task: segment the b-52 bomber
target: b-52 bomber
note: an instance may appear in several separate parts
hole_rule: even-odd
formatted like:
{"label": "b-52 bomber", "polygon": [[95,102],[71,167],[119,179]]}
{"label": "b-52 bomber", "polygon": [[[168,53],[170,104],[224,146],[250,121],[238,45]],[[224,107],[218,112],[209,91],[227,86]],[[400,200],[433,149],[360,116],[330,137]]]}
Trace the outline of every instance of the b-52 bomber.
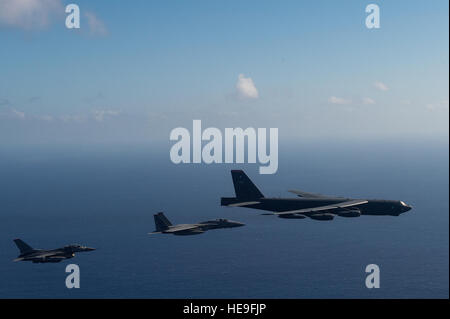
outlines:
{"label": "b-52 bomber", "polygon": [[156,214],[155,213],[154,218],[156,230],[148,234],[162,234],[185,235],[194,235],[201,234],[208,230],[214,229],[225,228],[231,228],[238,227],[246,225],[245,224],[238,222],[225,219],[218,219],[206,221],[194,224],[183,224],[173,225],[166,217],[162,212],[160,212]]}
{"label": "b-52 bomber", "polygon": [[16,244],[20,251],[20,255],[12,261],[31,261],[34,263],[57,263],[67,259],[73,258],[75,256],[75,252],[83,252],[96,250],[94,248],[86,247],[76,244],[65,246],[64,247],[50,250],[34,249],[20,239],[14,239],[15,244]]}
{"label": "b-52 bomber", "polygon": [[257,209],[271,212],[262,215],[275,215],[281,218],[294,219],[303,219],[308,217],[312,219],[322,221],[333,220],[335,216],[346,217],[358,217],[362,215],[381,215],[398,216],[412,209],[413,208],[402,201],[390,200],[354,199],[309,193],[297,190],[291,190],[298,198],[266,198],[242,170],[233,170],[231,171],[236,197],[225,197],[221,198],[221,205],[231,207],[243,207]]}

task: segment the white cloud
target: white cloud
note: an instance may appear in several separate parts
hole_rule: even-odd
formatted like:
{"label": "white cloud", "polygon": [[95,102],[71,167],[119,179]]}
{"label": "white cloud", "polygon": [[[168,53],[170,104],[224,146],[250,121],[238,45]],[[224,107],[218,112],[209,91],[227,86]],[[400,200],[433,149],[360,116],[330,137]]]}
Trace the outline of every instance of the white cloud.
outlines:
{"label": "white cloud", "polygon": [[[28,30],[37,29],[41,29],[51,24],[52,20],[59,15],[62,19],[65,14],[64,6],[61,0],[0,0],[0,25]],[[86,20],[87,27],[92,35],[104,36],[108,33],[105,24],[92,12],[85,12],[84,16]]]}
{"label": "white cloud", "polygon": [[4,108],[0,109],[0,118],[13,119],[18,119],[23,120],[27,117],[26,116],[25,112],[20,111],[13,108],[5,107],[7,108]]}
{"label": "white cloud", "polygon": [[49,24],[54,16],[58,14],[64,15],[63,5],[60,0],[0,0],[0,24],[1,24],[11,27],[15,27],[23,29],[43,28]]}
{"label": "white cloud", "polygon": [[374,83],[374,86],[378,89],[382,91],[388,91],[389,89],[387,85],[382,82],[378,81]]}
{"label": "white cloud", "polygon": [[117,116],[121,113],[120,111],[112,110],[94,110],[93,113],[94,118],[96,121],[101,122],[107,117],[112,117]]}
{"label": "white cloud", "polygon": [[240,97],[245,98],[255,99],[259,97],[259,94],[257,89],[254,84],[253,80],[250,77],[246,78],[243,74],[239,74],[238,81],[236,85],[236,88]]}
{"label": "white cloud", "polygon": [[431,103],[426,105],[425,108],[430,111],[434,111],[442,109],[448,109],[449,107],[449,102],[448,100],[444,100],[437,103]]}
{"label": "white cloud", "polygon": [[105,24],[93,13],[91,12],[87,12],[83,15],[86,17],[89,29],[91,34],[93,35],[104,36],[108,34]]}
{"label": "white cloud", "polygon": [[369,97],[364,97],[362,100],[363,104],[368,105],[372,105],[376,104],[375,100]]}
{"label": "white cloud", "polygon": [[89,114],[80,114],[58,115],[60,116],[45,114],[41,115],[40,113],[36,115],[23,112],[16,109],[7,107],[7,108],[0,109],[0,119],[12,119],[30,121],[57,122],[59,121],[65,123],[82,123],[92,121],[99,122],[103,122],[114,117],[119,116],[122,112],[118,110],[108,110],[106,109],[94,110]]}
{"label": "white cloud", "polygon": [[331,96],[328,100],[329,103],[333,104],[344,105],[351,104],[351,100],[338,97],[335,96]]}
{"label": "white cloud", "polygon": [[25,120],[29,121],[30,120],[40,120],[48,122],[53,121],[53,117],[49,115],[33,115],[13,108],[10,108],[6,109],[6,112],[0,112],[0,118],[14,119]]}
{"label": "white cloud", "polygon": [[11,113],[13,117],[21,119],[25,119],[25,113],[17,110],[15,109],[11,109]]}

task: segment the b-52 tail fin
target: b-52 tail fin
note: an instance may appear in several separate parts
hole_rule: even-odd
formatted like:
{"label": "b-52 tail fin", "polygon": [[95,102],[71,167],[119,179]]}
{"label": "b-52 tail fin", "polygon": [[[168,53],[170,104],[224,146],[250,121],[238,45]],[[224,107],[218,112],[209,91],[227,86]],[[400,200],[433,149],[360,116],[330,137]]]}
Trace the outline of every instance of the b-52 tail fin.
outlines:
{"label": "b-52 tail fin", "polygon": [[20,239],[14,239],[14,241],[16,245],[19,249],[21,254],[24,253],[31,251],[33,251],[33,248]]}
{"label": "b-52 tail fin", "polygon": [[232,170],[231,172],[234,186],[236,195],[236,198],[241,199],[250,200],[250,199],[254,200],[256,199],[263,198],[264,196],[255,185],[249,178],[244,171],[240,170]]}
{"label": "b-52 tail fin", "polygon": [[156,232],[160,232],[169,229],[169,226],[172,226],[172,224],[166,217],[163,213],[164,212],[160,212],[156,214],[155,213],[154,217]]}

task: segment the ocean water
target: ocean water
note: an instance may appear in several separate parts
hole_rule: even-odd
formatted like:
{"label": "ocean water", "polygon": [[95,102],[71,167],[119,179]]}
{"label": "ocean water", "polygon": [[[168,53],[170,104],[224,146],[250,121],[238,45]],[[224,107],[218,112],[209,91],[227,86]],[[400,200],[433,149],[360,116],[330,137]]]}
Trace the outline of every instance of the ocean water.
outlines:
{"label": "ocean water", "polygon": [[[168,146],[108,146],[96,147],[64,146],[2,147],[0,153],[0,298],[449,298],[449,171],[448,142],[373,142],[318,144],[286,143],[280,146],[279,171],[274,175],[259,175],[257,165],[175,165],[170,162]],[[330,222],[308,220],[289,220],[260,215],[259,210],[220,207],[220,197],[234,195],[229,169],[244,169],[265,196],[294,196],[286,191],[293,188],[312,192],[361,198],[401,199],[415,208],[401,217],[365,216],[358,218],[337,218]],[[173,223],[188,223],[222,217],[245,222],[245,227],[212,231],[196,236],[147,235],[155,229],[152,214],[162,210]],[[94,252],[80,253],[73,259],[56,264],[13,263],[19,252],[11,240],[19,237],[35,248],[55,248],[71,243],[79,243],[97,248]],[[81,273],[81,289],[65,288],[65,266],[71,262],[79,265]],[[380,267],[380,289],[366,289],[365,284],[365,266],[374,263]]]}

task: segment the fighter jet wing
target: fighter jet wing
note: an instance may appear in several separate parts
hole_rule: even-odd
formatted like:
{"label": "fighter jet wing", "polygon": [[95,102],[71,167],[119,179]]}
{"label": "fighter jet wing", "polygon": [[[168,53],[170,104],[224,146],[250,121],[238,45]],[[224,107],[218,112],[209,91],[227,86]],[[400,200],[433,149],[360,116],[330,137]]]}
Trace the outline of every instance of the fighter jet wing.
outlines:
{"label": "fighter jet wing", "polygon": [[49,253],[44,253],[36,255],[31,256],[33,257],[37,257],[39,258],[46,257],[50,257],[60,254],[60,252],[47,252]]}
{"label": "fighter jet wing", "polygon": [[191,225],[184,225],[176,226],[172,227],[167,230],[164,231],[164,233],[174,233],[179,231],[192,230],[199,229],[199,225],[193,224]]}
{"label": "fighter jet wing", "polygon": [[288,190],[288,192],[290,192],[300,197],[307,198],[327,198],[332,196],[322,195],[324,194],[312,193],[306,192],[299,190]]}
{"label": "fighter jet wing", "polygon": [[367,203],[369,201],[365,200],[349,200],[351,201],[347,201],[331,205],[322,206],[304,209],[295,210],[279,212],[276,212],[273,214],[278,215],[301,214],[308,214],[323,211],[328,211],[343,208],[355,206]]}
{"label": "fighter jet wing", "polygon": [[46,253],[43,253],[35,255],[22,257],[17,258],[13,260],[15,262],[25,260],[37,259],[44,258],[53,258],[51,257],[57,258],[61,258],[61,256],[57,256],[58,254],[58,252],[50,252]]}

